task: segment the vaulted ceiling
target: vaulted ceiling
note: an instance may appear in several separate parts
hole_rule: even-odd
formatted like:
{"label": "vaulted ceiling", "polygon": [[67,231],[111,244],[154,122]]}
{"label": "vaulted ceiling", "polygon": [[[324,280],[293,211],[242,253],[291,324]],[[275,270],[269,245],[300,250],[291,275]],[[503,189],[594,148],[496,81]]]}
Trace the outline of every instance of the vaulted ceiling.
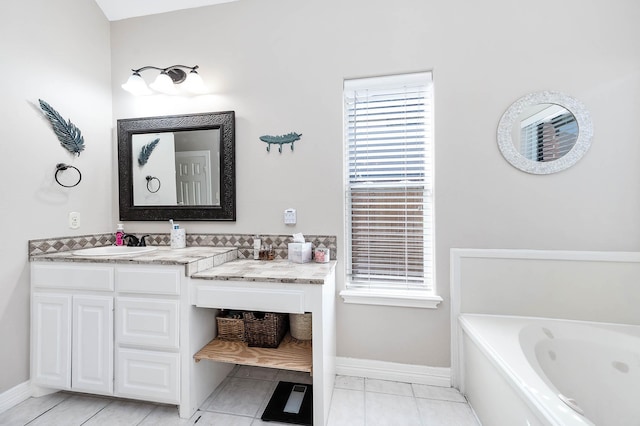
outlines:
{"label": "vaulted ceiling", "polygon": [[135,17],[193,8],[231,2],[236,0],[95,0],[109,21],[113,21]]}

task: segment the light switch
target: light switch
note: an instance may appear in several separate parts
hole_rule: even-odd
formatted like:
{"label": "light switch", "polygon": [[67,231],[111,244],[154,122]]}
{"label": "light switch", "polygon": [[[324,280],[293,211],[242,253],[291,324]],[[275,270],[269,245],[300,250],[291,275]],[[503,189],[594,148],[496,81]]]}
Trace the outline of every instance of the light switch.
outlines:
{"label": "light switch", "polygon": [[297,220],[296,215],[296,210],[294,209],[286,209],[284,212],[284,223],[287,224],[296,224]]}

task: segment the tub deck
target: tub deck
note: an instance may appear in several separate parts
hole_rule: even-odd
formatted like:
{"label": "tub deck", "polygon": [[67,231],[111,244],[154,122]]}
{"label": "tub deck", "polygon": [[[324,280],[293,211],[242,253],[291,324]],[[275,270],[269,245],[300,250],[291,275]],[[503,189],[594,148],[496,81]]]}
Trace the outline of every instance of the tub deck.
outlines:
{"label": "tub deck", "polygon": [[[608,399],[617,403],[618,407],[600,408],[586,404],[585,415],[581,415],[560,399],[560,393],[543,371],[537,357],[551,355],[552,361],[546,361],[546,368],[553,365],[557,352],[558,359],[568,351],[578,358],[591,356],[595,359],[576,359],[576,363],[555,367],[560,370],[573,370],[573,388],[576,389],[576,377],[586,377],[600,365],[612,370],[612,379],[635,383],[635,371],[628,374],[623,361],[625,356],[631,360],[640,357],[640,327],[636,326],[526,317],[473,314],[464,314],[459,317],[459,323],[463,332],[463,364],[462,391],[466,395],[483,424],[504,425],[520,424],[564,426],[592,426],[596,424],[637,425],[636,405],[627,398],[627,394],[640,395],[640,388],[636,387],[623,389],[619,386],[605,386],[616,390],[603,390],[607,395],[591,396],[592,400]],[[603,411],[607,411],[605,419],[601,418],[595,422],[586,417],[590,412],[600,416]],[[589,393],[599,392],[598,386],[591,386]],[[589,399],[582,395],[582,401]],[[572,367],[581,363],[582,367]],[[617,374],[613,368],[620,370]]]}

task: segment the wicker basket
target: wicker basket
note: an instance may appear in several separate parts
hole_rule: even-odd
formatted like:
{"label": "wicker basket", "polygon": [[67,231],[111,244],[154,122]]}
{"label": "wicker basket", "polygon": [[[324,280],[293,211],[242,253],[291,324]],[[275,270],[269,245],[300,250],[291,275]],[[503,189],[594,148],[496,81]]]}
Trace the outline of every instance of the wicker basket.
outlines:
{"label": "wicker basket", "polygon": [[230,341],[246,341],[245,334],[244,320],[241,316],[235,317],[229,317],[224,315],[216,317],[218,332],[218,339]]}
{"label": "wicker basket", "polygon": [[303,314],[289,314],[290,328],[291,336],[298,340],[312,340],[312,313],[305,313]]}
{"label": "wicker basket", "polygon": [[277,348],[288,329],[288,314],[276,313],[244,312],[245,337],[249,347]]}

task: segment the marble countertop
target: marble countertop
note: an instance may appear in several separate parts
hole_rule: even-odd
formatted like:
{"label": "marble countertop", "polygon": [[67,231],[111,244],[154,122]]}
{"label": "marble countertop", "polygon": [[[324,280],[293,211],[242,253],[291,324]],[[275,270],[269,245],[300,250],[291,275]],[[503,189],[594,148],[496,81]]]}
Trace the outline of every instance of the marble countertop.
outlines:
{"label": "marble countertop", "polygon": [[190,276],[196,273],[222,264],[237,259],[237,249],[226,247],[188,247],[181,249],[172,249],[167,246],[157,246],[157,250],[140,254],[113,256],[85,256],[81,255],[82,250],[76,250],[34,255],[30,256],[30,261],[44,261],[88,263],[135,264],[176,265],[186,265],[185,274]]}
{"label": "marble countertop", "polygon": [[71,262],[78,263],[137,264],[168,265],[185,265],[185,275],[197,279],[227,281],[252,281],[305,284],[324,284],[327,276],[335,269],[336,260],[325,263],[319,263],[311,262],[302,264],[283,260],[264,261],[243,259],[238,259],[237,249],[225,247],[188,247],[181,249],[172,249],[167,246],[158,246],[155,251],[138,254],[114,256],[81,256],[82,250],[76,250],[34,255],[30,256],[30,261]]}
{"label": "marble countertop", "polygon": [[264,261],[254,260],[240,259],[217,266],[216,267],[193,274],[191,277],[196,279],[230,281],[248,281],[271,282],[305,284],[324,284],[327,277],[335,268],[337,261],[331,261],[327,263],[316,263],[312,262],[301,264],[283,260]]}

